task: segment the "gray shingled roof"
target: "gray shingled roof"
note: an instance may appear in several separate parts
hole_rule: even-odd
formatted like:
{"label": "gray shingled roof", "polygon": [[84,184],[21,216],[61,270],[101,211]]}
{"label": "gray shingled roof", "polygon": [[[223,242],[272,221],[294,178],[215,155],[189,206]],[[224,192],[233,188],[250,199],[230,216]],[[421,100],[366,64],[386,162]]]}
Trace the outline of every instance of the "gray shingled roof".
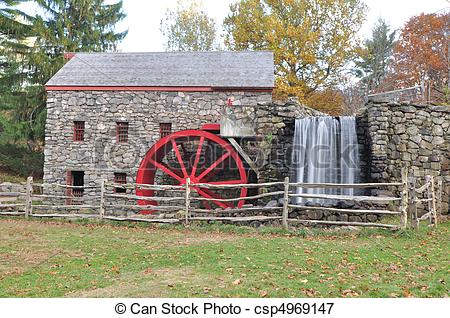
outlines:
{"label": "gray shingled roof", "polygon": [[45,85],[52,86],[161,86],[218,87],[234,87],[269,88],[274,86],[274,65],[272,52],[168,52],[164,53],[78,53],[58,72]]}

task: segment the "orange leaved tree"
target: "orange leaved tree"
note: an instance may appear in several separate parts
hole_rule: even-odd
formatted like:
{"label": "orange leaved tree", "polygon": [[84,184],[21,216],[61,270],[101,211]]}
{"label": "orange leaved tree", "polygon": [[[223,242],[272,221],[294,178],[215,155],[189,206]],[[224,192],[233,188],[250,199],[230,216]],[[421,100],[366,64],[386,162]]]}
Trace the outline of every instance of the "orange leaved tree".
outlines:
{"label": "orange leaved tree", "polygon": [[411,18],[405,25],[401,31],[400,37],[394,50],[394,61],[390,80],[394,85],[395,88],[403,88],[418,85],[430,84],[437,89],[442,89],[448,85],[449,63],[450,16],[450,13],[440,14],[422,14]]}
{"label": "orange leaved tree", "polygon": [[224,21],[225,37],[225,46],[231,50],[270,50],[274,52],[276,72],[276,97],[282,99],[290,95],[296,95],[303,103],[314,99],[316,108],[323,109],[320,102],[330,100],[335,94],[332,89],[341,82],[340,76],[345,65],[356,56],[357,39],[356,35],[364,20],[365,6],[361,0],[240,0],[230,6],[230,12]]}

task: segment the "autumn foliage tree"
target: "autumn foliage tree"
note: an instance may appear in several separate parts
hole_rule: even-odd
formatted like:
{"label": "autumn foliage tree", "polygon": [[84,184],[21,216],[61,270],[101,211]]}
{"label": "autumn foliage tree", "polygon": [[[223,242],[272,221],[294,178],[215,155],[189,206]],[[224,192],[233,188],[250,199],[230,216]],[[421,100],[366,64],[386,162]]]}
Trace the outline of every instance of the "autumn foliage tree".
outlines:
{"label": "autumn foliage tree", "polygon": [[195,0],[186,3],[181,1],[178,1],[176,10],[167,10],[165,18],[161,20],[160,26],[160,30],[165,38],[165,47],[167,51],[209,51],[215,49],[216,31],[215,21],[204,12],[201,7],[201,3]]}
{"label": "autumn foliage tree", "polygon": [[410,19],[405,25],[401,31],[400,37],[394,50],[394,62],[390,79],[394,84],[395,88],[403,88],[430,83],[434,87],[440,89],[448,85],[449,63],[450,12],[443,14],[421,14]]}
{"label": "autumn foliage tree", "polygon": [[364,19],[365,7],[360,0],[241,0],[229,7],[231,11],[224,21],[225,35],[225,45],[232,50],[270,50],[274,52],[275,58],[277,81],[276,96],[282,98],[291,95],[297,95],[302,101],[306,101],[318,92],[325,93],[339,81],[339,74],[345,64],[355,55],[356,41],[356,34]]}
{"label": "autumn foliage tree", "polygon": [[319,109],[324,112],[330,115],[334,116],[338,116],[343,114],[344,110],[345,98],[341,91],[336,88],[327,88],[322,90],[318,90],[312,93],[305,101],[308,106],[315,109]]}

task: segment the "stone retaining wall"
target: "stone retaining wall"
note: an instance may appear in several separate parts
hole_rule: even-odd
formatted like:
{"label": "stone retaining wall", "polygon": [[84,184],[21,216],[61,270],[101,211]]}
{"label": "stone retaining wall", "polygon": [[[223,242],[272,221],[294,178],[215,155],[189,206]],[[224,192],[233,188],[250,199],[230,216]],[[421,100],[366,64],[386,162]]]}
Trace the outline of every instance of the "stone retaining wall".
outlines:
{"label": "stone retaining wall", "polygon": [[22,193],[26,193],[26,184],[24,183],[17,183],[3,182],[5,183],[0,183],[0,192],[9,192]]}
{"label": "stone retaining wall", "polygon": [[359,137],[365,150],[368,163],[368,179],[375,182],[401,181],[401,167],[408,167],[419,181],[423,181],[423,177],[428,174],[437,177],[441,177],[444,181],[443,211],[448,213],[449,209],[450,179],[450,106],[442,106],[416,105],[408,103],[397,103],[375,102],[370,101],[367,106],[358,116],[358,121],[360,126]]}
{"label": "stone retaining wall", "polygon": [[296,119],[301,118],[315,116],[322,116],[326,114],[314,109],[299,104],[297,100],[293,99],[285,103],[274,103],[263,105],[257,108],[256,125],[256,135],[259,136],[261,141],[259,147],[265,151],[266,156],[264,162],[259,162],[260,169],[259,182],[270,182],[281,181],[286,177],[291,175],[291,159]]}

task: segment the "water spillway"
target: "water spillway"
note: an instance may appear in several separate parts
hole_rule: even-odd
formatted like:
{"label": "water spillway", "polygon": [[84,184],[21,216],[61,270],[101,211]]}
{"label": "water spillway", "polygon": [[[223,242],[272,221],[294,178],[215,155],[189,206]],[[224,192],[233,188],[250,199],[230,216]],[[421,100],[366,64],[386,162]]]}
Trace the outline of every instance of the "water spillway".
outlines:
{"label": "water spillway", "polygon": [[[354,117],[345,116],[337,117],[325,116],[323,117],[309,117],[296,120],[292,155],[293,171],[294,176],[297,183],[354,183],[358,182],[359,172],[359,158],[358,143],[356,129],[356,122]],[[344,189],[324,188],[297,188],[296,192],[300,194],[304,193],[313,194],[332,194],[353,195],[355,191],[351,188]],[[299,203],[308,201],[322,203],[328,203],[327,200],[303,198],[298,198],[297,201]]]}

